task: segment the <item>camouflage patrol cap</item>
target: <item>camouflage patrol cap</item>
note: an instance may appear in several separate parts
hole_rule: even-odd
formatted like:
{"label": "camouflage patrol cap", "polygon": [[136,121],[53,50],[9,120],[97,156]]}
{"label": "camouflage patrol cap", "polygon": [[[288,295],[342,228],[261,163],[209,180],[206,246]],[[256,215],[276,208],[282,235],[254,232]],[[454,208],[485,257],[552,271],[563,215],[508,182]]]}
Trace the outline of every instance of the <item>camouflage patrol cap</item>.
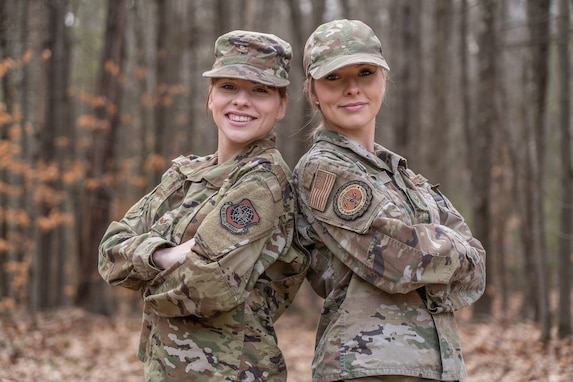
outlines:
{"label": "camouflage patrol cap", "polygon": [[215,43],[215,60],[212,69],[203,73],[203,77],[212,78],[234,78],[248,80],[275,87],[286,87],[289,83],[288,74],[292,57],[292,49],[290,44],[275,35],[241,30],[235,30],[220,36]]}
{"label": "camouflage patrol cap", "polygon": [[321,25],[313,32],[307,41],[305,47],[303,61],[306,76],[310,75],[315,79],[319,79],[342,67],[353,64],[372,64],[389,70],[389,66],[382,54],[381,43],[370,27],[361,21],[341,19],[332,21]]}

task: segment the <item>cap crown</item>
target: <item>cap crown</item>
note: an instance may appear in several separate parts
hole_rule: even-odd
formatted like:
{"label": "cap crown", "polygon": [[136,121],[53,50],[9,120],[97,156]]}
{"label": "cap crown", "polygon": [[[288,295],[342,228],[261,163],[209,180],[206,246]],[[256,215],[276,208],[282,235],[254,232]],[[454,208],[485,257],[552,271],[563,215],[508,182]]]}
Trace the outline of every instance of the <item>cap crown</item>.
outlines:
{"label": "cap crown", "polygon": [[288,74],[292,57],[292,49],[289,43],[274,35],[248,31],[236,30],[220,36],[215,43],[215,61],[211,70],[203,73],[203,77],[214,78],[235,78],[248,80],[276,87],[283,87],[289,85]]}
{"label": "cap crown", "polygon": [[323,24],[316,29],[306,42],[303,61],[306,76],[311,75],[314,79],[319,79],[340,68],[347,65],[365,63],[376,65],[389,70],[388,65],[382,54],[381,43],[370,27],[361,21],[341,19]]}

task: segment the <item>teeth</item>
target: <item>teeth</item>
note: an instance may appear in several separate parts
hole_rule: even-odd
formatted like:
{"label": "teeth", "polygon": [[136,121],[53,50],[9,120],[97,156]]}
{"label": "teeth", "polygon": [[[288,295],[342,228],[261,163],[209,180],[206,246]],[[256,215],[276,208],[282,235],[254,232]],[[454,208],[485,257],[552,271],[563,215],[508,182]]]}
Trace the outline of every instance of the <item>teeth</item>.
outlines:
{"label": "teeth", "polygon": [[242,122],[247,122],[252,120],[254,118],[247,116],[242,116],[231,114],[229,114],[229,119],[233,120],[231,121]]}

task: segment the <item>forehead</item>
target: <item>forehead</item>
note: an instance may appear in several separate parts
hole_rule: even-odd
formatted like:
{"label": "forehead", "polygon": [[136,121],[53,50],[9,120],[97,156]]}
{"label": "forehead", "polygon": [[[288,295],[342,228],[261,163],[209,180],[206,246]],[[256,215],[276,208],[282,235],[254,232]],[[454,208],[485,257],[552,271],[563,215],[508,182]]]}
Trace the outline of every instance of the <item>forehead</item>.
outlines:
{"label": "forehead", "polygon": [[375,65],[366,63],[362,63],[358,64],[353,64],[349,65],[336,69],[327,75],[335,74],[342,75],[357,75],[366,70],[367,70],[373,73],[375,72],[379,72],[383,73],[383,70],[379,67]]}
{"label": "forehead", "polygon": [[263,87],[271,89],[274,89],[274,87],[254,81],[239,78],[225,77],[221,77],[217,78],[212,78],[212,84],[216,84],[221,82],[230,83],[234,84],[238,86],[254,86]]}

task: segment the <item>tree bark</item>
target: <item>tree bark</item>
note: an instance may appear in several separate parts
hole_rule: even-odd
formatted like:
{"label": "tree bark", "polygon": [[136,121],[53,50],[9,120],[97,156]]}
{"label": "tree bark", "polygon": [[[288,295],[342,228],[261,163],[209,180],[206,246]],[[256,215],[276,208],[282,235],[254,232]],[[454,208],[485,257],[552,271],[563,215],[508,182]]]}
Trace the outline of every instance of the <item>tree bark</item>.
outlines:
{"label": "tree bark", "polygon": [[421,28],[419,16],[421,5],[419,1],[408,1],[406,2],[396,2],[392,10],[394,15],[392,29],[396,31],[396,37],[393,41],[392,51],[400,51],[405,53],[388,58],[392,76],[396,78],[397,86],[390,88],[393,96],[384,101],[396,105],[392,123],[395,139],[395,150],[401,155],[415,163],[417,159],[414,153],[418,151],[413,149],[419,123],[419,113],[415,112],[420,108],[419,89],[423,68],[420,58],[421,54],[419,41]]}
{"label": "tree bark", "polygon": [[[527,236],[532,240],[530,248],[526,253],[532,258],[526,262],[534,268],[526,268],[526,272],[535,274],[530,286],[534,303],[536,321],[540,323],[542,340],[548,340],[550,336],[550,320],[548,274],[546,259],[545,227],[543,194],[545,189],[543,180],[545,157],[546,104],[548,76],[549,23],[549,0],[532,0],[527,2],[527,9],[531,48],[531,61],[527,77],[530,103],[529,114],[531,130],[528,135],[528,169],[529,173],[526,179],[528,200],[526,208],[529,212],[525,220]],[[532,300],[526,300],[529,305]]]}
{"label": "tree bark", "polygon": [[428,78],[433,84],[432,88],[436,89],[430,101],[432,113],[432,124],[424,141],[429,143],[420,146],[426,148],[425,156],[427,161],[426,176],[435,182],[439,182],[443,190],[449,190],[449,172],[446,168],[452,166],[448,161],[448,155],[444,148],[451,147],[450,138],[450,101],[451,90],[450,79],[451,63],[450,48],[452,41],[453,5],[451,0],[439,0],[434,3],[434,24],[435,32],[433,36],[432,62],[433,66],[432,75]]}
{"label": "tree bark", "polygon": [[557,22],[558,32],[559,91],[559,125],[561,133],[560,142],[561,168],[561,188],[560,229],[558,253],[558,282],[559,286],[558,333],[559,338],[566,338],[572,334],[571,321],[571,283],[570,279],[571,267],[571,241],[573,237],[572,224],[573,196],[573,170],[572,166],[570,122],[571,114],[569,105],[571,105],[571,64],[569,28],[570,28],[569,4],[567,0],[559,0],[559,17]]}
{"label": "tree bark", "polygon": [[79,271],[81,276],[76,297],[76,304],[94,312],[107,313],[105,305],[103,283],[97,272],[98,245],[109,222],[112,195],[113,163],[115,156],[114,145],[120,120],[122,85],[121,78],[125,55],[125,48],[127,13],[128,0],[108,0],[108,9],[104,48],[102,58],[99,87],[98,93],[106,102],[102,105],[95,108],[94,113],[97,120],[101,122],[101,126],[94,131],[91,149],[89,156],[87,209],[85,215],[86,223],[80,248]]}
{"label": "tree bark", "polygon": [[[38,151],[39,168],[45,172],[51,169],[63,168],[64,154],[56,145],[59,138],[69,136],[70,132],[70,113],[68,91],[70,60],[70,46],[64,22],[64,18],[68,8],[68,0],[58,0],[47,3],[47,29],[46,38],[42,48],[50,53],[49,58],[45,63],[44,70],[46,81],[45,96],[44,123],[40,133],[40,139]],[[54,217],[64,214],[64,201],[57,196],[63,192],[63,185],[60,177],[40,177],[41,196],[39,215],[46,223],[39,231],[38,243],[36,260],[34,264],[35,288],[34,311],[63,305],[64,299],[64,268],[65,257],[55,255],[67,252],[63,250],[65,232],[61,222],[56,221]]]}
{"label": "tree bark", "polygon": [[[491,221],[490,216],[491,160],[491,149],[493,141],[493,130],[495,126],[495,104],[493,95],[496,94],[496,67],[495,63],[497,46],[496,31],[496,16],[497,0],[485,0],[480,3],[480,29],[478,33],[478,43],[479,47],[478,58],[478,95],[476,113],[476,119],[469,132],[469,142],[468,153],[470,157],[473,198],[472,202],[474,222],[474,234],[481,242],[488,253],[490,247],[490,239]],[[484,295],[474,304],[474,314],[476,318],[492,315],[492,305],[494,297],[492,285],[487,284]],[[492,278],[492,257],[486,256],[486,276],[488,280]]]}

